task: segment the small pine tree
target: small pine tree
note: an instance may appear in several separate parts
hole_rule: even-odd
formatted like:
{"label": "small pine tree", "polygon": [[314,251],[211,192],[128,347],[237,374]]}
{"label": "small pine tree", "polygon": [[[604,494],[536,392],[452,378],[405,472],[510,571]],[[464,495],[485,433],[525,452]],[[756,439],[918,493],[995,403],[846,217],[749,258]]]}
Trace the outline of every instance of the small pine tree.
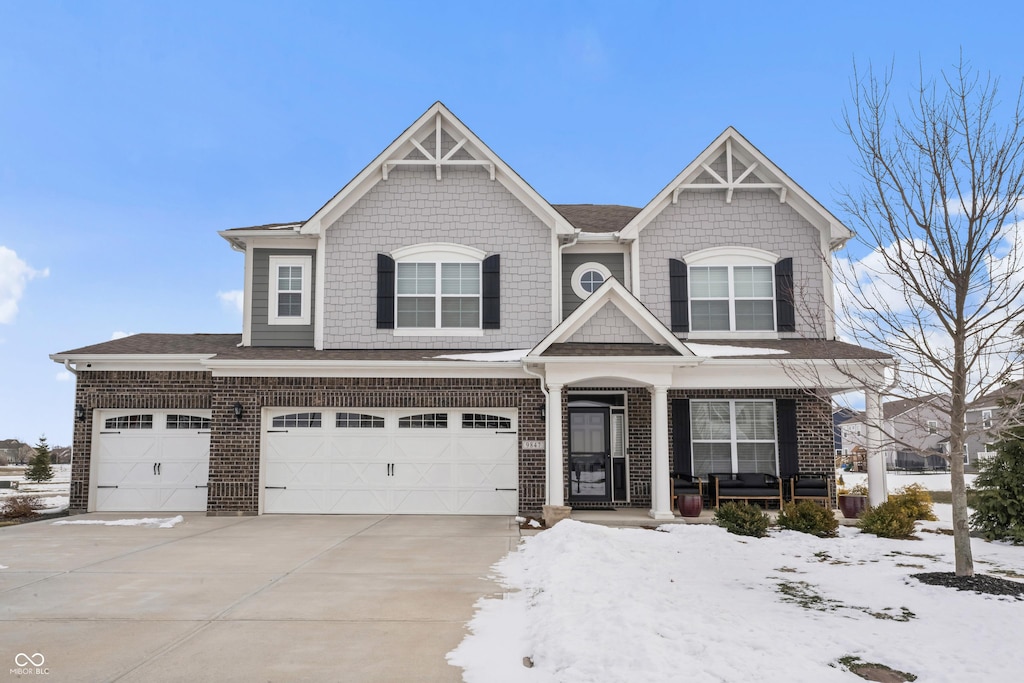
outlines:
{"label": "small pine tree", "polygon": [[41,436],[35,448],[35,454],[31,459],[25,475],[26,480],[37,482],[49,481],[53,479],[54,474],[50,461],[51,456],[49,447],[45,436]]}
{"label": "small pine tree", "polygon": [[1017,544],[1024,544],[1024,428],[1018,428],[1006,434],[996,446],[996,456],[979,462],[979,473],[974,483],[977,493],[974,503],[975,513],[970,517],[971,527],[987,540],[1007,540]]}

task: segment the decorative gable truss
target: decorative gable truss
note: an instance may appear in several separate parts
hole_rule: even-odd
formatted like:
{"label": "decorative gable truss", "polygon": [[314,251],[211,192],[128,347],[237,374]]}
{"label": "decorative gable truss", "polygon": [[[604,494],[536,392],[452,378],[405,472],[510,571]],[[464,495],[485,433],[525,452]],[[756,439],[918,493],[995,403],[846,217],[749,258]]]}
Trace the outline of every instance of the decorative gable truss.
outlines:
{"label": "decorative gable truss", "polygon": [[679,194],[686,190],[697,190],[720,189],[725,190],[725,203],[731,203],[734,192],[738,190],[749,190],[768,189],[778,192],[780,203],[786,203],[787,187],[779,182],[767,182],[755,173],[760,164],[748,154],[744,154],[742,148],[738,147],[734,150],[733,139],[728,136],[724,142],[724,148],[719,156],[712,160],[699,162],[699,171],[696,177],[677,184],[672,191],[672,204],[677,203]]}
{"label": "decorative gable truss", "polygon": [[390,168],[402,166],[434,166],[437,180],[442,180],[442,167],[454,167],[477,166],[485,168],[489,172],[490,180],[495,181],[495,165],[491,160],[475,158],[466,147],[470,137],[463,135],[457,141],[442,127],[442,115],[439,110],[434,116],[434,131],[420,142],[415,136],[408,138],[414,149],[403,157],[388,159],[381,164],[382,180],[388,180]]}

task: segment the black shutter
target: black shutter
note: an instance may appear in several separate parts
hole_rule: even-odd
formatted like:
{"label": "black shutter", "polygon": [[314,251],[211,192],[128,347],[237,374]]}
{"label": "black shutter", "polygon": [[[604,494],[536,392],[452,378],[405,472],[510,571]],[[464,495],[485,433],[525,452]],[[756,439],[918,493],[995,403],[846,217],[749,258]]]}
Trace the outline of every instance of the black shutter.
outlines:
{"label": "black shutter", "polygon": [[796,399],[776,399],[780,477],[787,478],[799,473],[797,432]]}
{"label": "black shutter", "polygon": [[692,466],[691,435],[690,418],[690,399],[674,399],[672,403],[673,433],[673,446],[674,472],[690,475],[693,475]]}
{"label": "black shutter", "polygon": [[796,332],[794,292],[793,258],[785,258],[775,264],[776,296],[777,332]]}
{"label": "black shutter", "polygon": [[500,254],[494,254],[484,259],[482,263],[482,329],[500,329]]}
{"label": "black shutter", "polygon": [[675,259],[669,259],[670,281],[671,321],[671,331],[676,332],[689,332],[688,307],[687,265],[681,260]]}
{"label": "black shutter", "polygon": [[385,254],[377,254],[377,329],[395,329],[395,260]]}

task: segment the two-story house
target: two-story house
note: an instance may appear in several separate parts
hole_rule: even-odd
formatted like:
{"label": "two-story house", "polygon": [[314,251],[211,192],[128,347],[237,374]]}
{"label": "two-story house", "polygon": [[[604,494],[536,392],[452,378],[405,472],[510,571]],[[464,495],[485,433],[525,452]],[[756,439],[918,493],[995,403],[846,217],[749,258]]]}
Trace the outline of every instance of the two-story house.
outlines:
{"label": "two-story house", "polygon": [[[883,420],[881,427],[883,442],[881,446],[886,468],[896,470],[947,469],[946,459],[941,455],[943,444],[948,435],[948,397],[941,394],[931,394],[923,396],[889,400],[883,403]],[[868,431],[865,414],[857,414],[841,425],[844,451],[848,454],[865,451],[868,445],[867,438]]]}
{"label": "two-story house", "polygon": [[657,519],[670,517],[670,472],[762,471],[785,476],[799,471],[833,478],[833,431],[829,394],[880,385],[889,357],[835,340],[829,257],[852,233],[732,127],[727,129],[642,208],[607,205],[551,205],[441,103],[434,104],[307,221],[224,230],[220,235],[244,257],[244,319],[241,335],[140,334],[51,356],[77,373],[71,510],[206,510],[209,514],[318,513],[535,514],[544,506],[641,508]]}

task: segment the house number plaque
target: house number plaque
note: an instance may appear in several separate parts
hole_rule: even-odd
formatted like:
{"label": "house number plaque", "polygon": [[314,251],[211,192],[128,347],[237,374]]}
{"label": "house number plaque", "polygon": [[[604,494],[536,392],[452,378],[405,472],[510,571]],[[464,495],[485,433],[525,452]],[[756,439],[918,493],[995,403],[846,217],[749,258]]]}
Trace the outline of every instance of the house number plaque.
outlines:
{"label": "house number plaque", "polygon": [[545,440],[522,440],[522,446],[523,450],[545,450]]}

